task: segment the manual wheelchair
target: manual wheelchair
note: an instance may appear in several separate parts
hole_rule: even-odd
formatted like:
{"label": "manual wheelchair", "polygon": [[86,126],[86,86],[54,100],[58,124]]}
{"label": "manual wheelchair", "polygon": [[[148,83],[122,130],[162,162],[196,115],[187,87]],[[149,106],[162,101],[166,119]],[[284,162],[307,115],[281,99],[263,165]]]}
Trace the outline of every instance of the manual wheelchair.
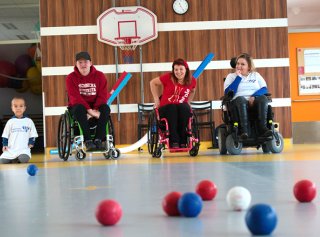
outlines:
{"label": "manual wheelchair", "polygon": [[197,125],[197,119],[195,114],[193,113],[192,117],[190,117],[186,130],[187,136],[187,146],[184,148],[174,148],[170,147],[169,134],[169,127],[168,122],[166,118],[160,118],[158,109],[156,107],[150,114],[148,120],[148,142],[147,140],[148,147],[148,151],[153,157],[160,158],[164,149],[168,148],[169,152],[189,152],[189,156],[197,156],[199,150],[200,144],[199,129]]}
{"label": "manual wheelchair", "polygon": [[[58,145],[58,151],[59,157],[65,161],[71,156],[74,149],[76,150],[75,157],[78,160],[84,160],[86,156],[86,152],[85,148],[83,135],[82,130],[79,123],[74,119],[68,109],[62,114],[59,121],[58,132],[58,139],[57,137]],[[120,149],[115,148],[114,131],[112,122],[111,117],[107,123],[106,130],[106,140],[102,142],[106,150],[98,151],[93,151],[93,153],[102,153],[106,159],[118,159],[120,155]],[[89,119],[90,130],[92,138],[94,138],[95,130],[97,125],[96,124],[97,120],[93,118]]]}
{"label": "manual wheelchair", "polygon": [[[221,106],[222,114],[222,119],[224,124],[220,125],[218,129],[218,140],[219,152],[223,155],[228,153],[232,155],[237,155],[241,153],[243,147],[256,147],[257,149],[262,148],[264,153],[279,153],[283,151],[284,145],[284,141],[282,135],[275,129],[279,126],[273,122],[274,113],[272,112],[272,108],[270,104],[268,105],[267,122],[267,126],[272,132],[272,136],[263,139],[259,139],[258,134],[258,126],[256,116],[252,111],[248,111],[248,127],[249,137],[243,141],[239,137],[239,133],[238,120],[234,118],[233,113],[230,108],[230,104],[232,97],[229,95],[225,95],[227,96],[222,97],[222,102]],[[271,103],[271,94],[266,94],[266,95]]]}

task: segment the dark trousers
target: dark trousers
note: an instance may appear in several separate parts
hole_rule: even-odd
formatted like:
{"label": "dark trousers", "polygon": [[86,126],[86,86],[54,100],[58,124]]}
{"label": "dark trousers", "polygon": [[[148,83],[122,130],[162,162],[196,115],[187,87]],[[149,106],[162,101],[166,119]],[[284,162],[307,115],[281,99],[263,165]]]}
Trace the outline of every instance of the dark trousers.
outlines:
{"label": "dark trousers", "polygon": [[168,121],[170,135],[169,139],[171,144],[172,143],[176,143],[185,144],[187,143],[187,135],[186,130],[188,123],[189,119],[192,115],[191,110],[189,104],[185,103],[181,103],[183,104],[170,104],[163,106],[159,108],[159,114],[161,118],[166,118]]}
{"label": "dark trousers", "polygon": [[248,106],[248,102],[244,97],[240,96],[235,99],[231,101],[231,108],[232,119],[240,122],[240,128],[241,128],[243,132],[247,132],[248,120],[248,110],[253,113],[258,115],[258,126],[261,133],[266,129],[267,118],[268,106],[268,98],[264,95],[260,95],[262,96],[257,96],[254,101],[252,108]]}
{"label": "dark trousers", "polygon": [[[70,110],[73,116],[78,122],[80,125],[83,132],[84,140],[85,141],[91,140],[90,129],[89,123],[87,119],[87,112],[86,108],[82,105],[78,104],[70,108]],[[110,115],[110,107],[106,104],[104,104],[99,107],[100,116],[98,120],[97,121],[97,126],[96,130],[95,139],[105,140],[106,134],[106,125]]]}

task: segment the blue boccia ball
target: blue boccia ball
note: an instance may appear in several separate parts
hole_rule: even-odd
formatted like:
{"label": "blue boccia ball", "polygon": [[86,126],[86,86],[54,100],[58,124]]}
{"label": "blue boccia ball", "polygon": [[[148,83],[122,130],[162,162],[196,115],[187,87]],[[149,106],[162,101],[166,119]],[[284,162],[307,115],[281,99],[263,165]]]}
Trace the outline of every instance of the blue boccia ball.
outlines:
{"label": "blue boccia ball", "polygon": [[245,217],[245,221],[248,228],[253,235],[270,235],[275,228],[277,224],[277,217],[276,213],[272,207],[266,204],[256,204],[251,207],[247,212]]}
{"label": "blue boccia ball", "polygon": [[38,167],[36,165],[32,164],[30,164],[27,168],[27,173],[31,176],[35,176],[38,170]]}
{"label": "blue boccia ball", "polygon": [[186,193],[181,196],[178,202],[178,209],[181,215],[187,217],[195,217],[199,215],[202,209],[203,203],[202,199],[198,194],[191,192],[187,193]]}

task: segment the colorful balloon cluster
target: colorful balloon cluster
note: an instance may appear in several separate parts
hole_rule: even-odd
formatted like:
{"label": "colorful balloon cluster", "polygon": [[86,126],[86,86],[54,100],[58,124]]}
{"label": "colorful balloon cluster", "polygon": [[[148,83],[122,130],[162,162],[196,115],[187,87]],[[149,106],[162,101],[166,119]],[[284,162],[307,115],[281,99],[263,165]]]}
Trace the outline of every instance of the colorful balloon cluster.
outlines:
{"label": "colorful balloon cluster", "polygon": [[42,92],[41,66],[41,61],[39,45],[33,44],[27,49],[27,53],[21,55],[17,57],[14,63],[8,62],[10,61],[0,60],[0,88],[4,88],[7,87],[17,89],[15,90],[22,93],[29,90],[36,95],[40,95]]}

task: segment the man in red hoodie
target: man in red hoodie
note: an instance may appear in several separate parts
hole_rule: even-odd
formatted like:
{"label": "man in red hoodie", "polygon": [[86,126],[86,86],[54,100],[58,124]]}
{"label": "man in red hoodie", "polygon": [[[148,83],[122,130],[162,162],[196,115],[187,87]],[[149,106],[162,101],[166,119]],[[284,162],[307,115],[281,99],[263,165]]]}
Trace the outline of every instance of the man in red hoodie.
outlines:
{"label": "man in red hoodie", "polygon": [[[110,109],[107,104],[107,80],[104,74],[100,71],[99,71],[92,65],[91,58],[88,52],[80,52],[76,54],[76,64],[73,72],[68,75],[66,79],[66,85],[69,101],[69,109],[73,115],[73,116],[79,123],[83,132],[84,139],[87,151],[97,150],[103,149],[102,142],[106,136],[106,124],[109,118],[110,113]],[[91,139],[90,133],[90,129],[88,121],[90,117],[96,118],[98,121],[94,140]]]}

